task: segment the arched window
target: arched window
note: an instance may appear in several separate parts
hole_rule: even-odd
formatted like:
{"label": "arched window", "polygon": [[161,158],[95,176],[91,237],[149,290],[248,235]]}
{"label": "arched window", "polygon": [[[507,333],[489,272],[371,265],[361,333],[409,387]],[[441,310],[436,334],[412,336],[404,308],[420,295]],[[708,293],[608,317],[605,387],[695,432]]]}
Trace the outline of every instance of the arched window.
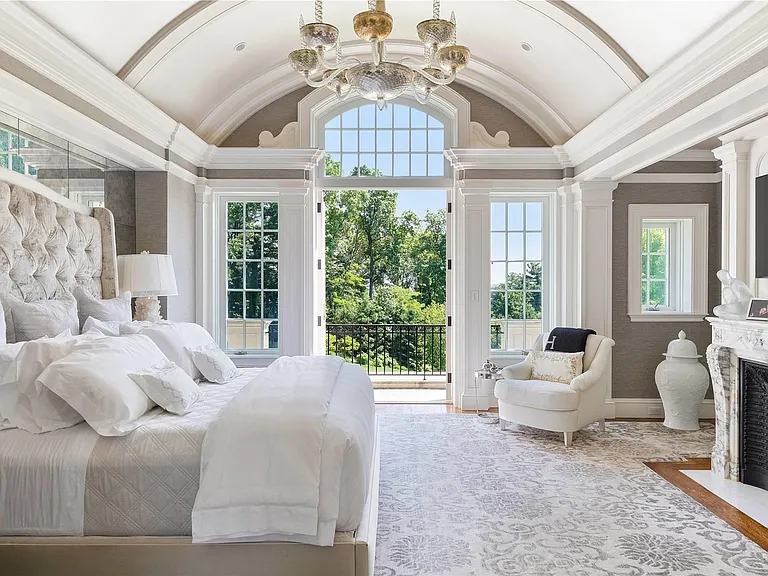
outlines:
{"label": "arched window", "polygon": [[443,153],[446,147],[446,130],[444,122],[423,110],[404,104],[389,105],[385,110],[380,110],[373,104],[365,104],[345,111],[333,117],[324,124],[323,135],[323,146],[326,152],[326,176],[360,177],[369,176],[392,177],[444,177],[446,173],[446,164]]}

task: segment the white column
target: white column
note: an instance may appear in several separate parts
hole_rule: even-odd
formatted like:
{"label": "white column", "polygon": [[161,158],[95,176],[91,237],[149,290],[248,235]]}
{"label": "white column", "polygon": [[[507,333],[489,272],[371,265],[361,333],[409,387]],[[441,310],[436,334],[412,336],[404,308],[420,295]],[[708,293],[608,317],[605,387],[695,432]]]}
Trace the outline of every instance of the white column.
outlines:
{"label": "white column", "polygon": [[574,289],[578,283],[577,269],[578,249],[576,210],[575,204],[576,198],[576,191],[572,179],[564,179],[562,186],[558,188],[559,210],[557,221],[557,257],[555,262],[559,264],[558,288],[559,292],[557,313],[554,317],[559,324],[567,326],[578,326],[580,322],[578,315],[580,310],[578,294],[578,290]]}
{"label": "white column", "polygon": [[457,335],[456,357],[457,375],[457,391],[461,391],[460,404],[461,409],[487,409],[489,405],[489,395],[479,395],[476,403],[475,398],[475,384],[473,372],[481,367],[489,354],[490,346],[490,265],[490,192],[486,189],[461,190],[462,202],[460,217],[462,221],[459,252],[462,261],[457,264],[457,283],[461,283],[462,294],[457,294],[456,305],[456,323],[453,329],[453,334]]}
{"label": "white column", "polygon": [[216,302],[215,289],[216,273],[213,266],[214,226],[214,217],[212,209],[213,196],[211,187],[204,183],[195,185],[196,201],[195,210],[196,232],[196,264],[195,268],[196,286],[196,302],[195,315],[196,323],[202,326],[212,334],[214,329],[214,314]]}
{"label": "white column", "polygon": [[750,282],[750,272],[748,264],[750,199],[749,152],[753,141],[734,141],[713,150],[715,157],[722,161],[722,200],[721,204],[722,218],[722,255],[721,268],[728,270],[732,276],[746,282]]}
{"label": "white column", "polygon": [[574,317],[580,327],[595,329],[598,334],[610,337],[612,332],[612,195],[618,183],[609,180],[597,180],[586,182],[578,182],[573,185],[574,192],[575,248],[572,258],[575,265],[574,278],[570,289],[575,292],[577,310]]}
{"label": "white column", "polygon": [[312,323],[312,272],[311,268],[312,248],[312,239],[306,225],[309,207],[309,186],[300,188],[279,189],[279,222],[280,236],[278,245],[279,255],[278,279],[280,288],[278,316],[279,320],[279,351],[281,355],[310,355],[312,347],[311,342],[313,334]]}

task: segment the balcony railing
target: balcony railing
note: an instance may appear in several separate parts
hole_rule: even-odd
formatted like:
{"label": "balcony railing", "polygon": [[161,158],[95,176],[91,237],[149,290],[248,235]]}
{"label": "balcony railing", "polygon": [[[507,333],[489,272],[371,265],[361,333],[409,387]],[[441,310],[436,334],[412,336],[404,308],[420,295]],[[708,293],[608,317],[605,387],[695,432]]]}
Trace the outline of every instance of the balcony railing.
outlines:
{"label": "balcony railing", "polygon": [[419,375],[426,379],[427,376],[440,376],[446,374],[446,326],[433,324],[410,325],[406,324],[328,324],[326,330],[326,354],[337,355],[349,362],[358,364],[364,367],[370,375]]}

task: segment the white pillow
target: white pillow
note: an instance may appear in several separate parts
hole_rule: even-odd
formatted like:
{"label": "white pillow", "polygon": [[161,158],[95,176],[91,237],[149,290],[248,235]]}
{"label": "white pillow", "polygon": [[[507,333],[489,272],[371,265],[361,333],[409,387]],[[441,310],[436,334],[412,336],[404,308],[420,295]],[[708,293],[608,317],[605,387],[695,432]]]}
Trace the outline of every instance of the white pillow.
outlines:
{"label": "white pillow", "polygon": [[566,384],[570,384],[572,380],[583,373],[583,360],[584,352],[572,353],[568,353],[552,351],[530,351],[532,372],[531,380],[539,380]]}
{"label": "white pillow", "polygon": [[193,360],[191,352],[187,349],[211,345],[216,346],[214,340],[204,328],[194,323],[159,322],[142,329],[140,333],[150,338],[163,352],[169,359],[175,363],[194,380],[199,380],[203,375]]}
{"label": "white pillow", "polygon": [[39,377],[38,382],[62,398],[83,417],[96,432],[103,436],[120,436],[128,434],[145,421],[139,419],[155,405],[144,392],[128,375],[166,360],[159,348],[147,337],[140,335],[131,335],[118,338],[100,338],[78,348],[66,357],[49,365]]}
{"label": "white pillow", "polygon": [[192,355],[193,361],[206,380],[213,383],[225,383],[237,377],[239,372],[230,358],[214,343],[211,343],[200,347],[192,348],[187,348],[188,352]]}
{"label": "white pillow", "polygon": [[11,425],[33,433],[42,433],[72,426],[82,421],[82,416],[60,397],[40,384],[37,379],[49,365],[71,354],[78,344],[87,343],[103,337],[99,334],[89,334],[81,336],[71,336],[67,331],[53,338],[46,338],[22,343],[21,349],[0,381],[0,415],[8,419]]}
{"label": "white pillow", "polygon": [[[0,345],[0,382],[2,382],[7,371],[13,366],[13,362],[22,347],[25,343],[21,342],[12,344],[4,344]],[[3,417],[3,408],[4,398],[10,398],[9,403],[12,402],[15,406],[15,391],[9,393],[10,389],[6,390],[4,386],[0,385],[0,431],[5,429],[14,427],[7,418]]]}
{"label": "white pillow", "polygon": [[102,300],[94,297],[86,290],[79,286],[74,289],[73,294],[77,301],[77,306],[80,328],[82,328],[89,317],[105,322],[130,322],[132,319],[131,306],[131,292],[124,292],[115,298]]}
{"label": "white pillow", "polygon": [[77,302],[71,294],[66,293],[63,298],[56,300],[40,300],[32,302],[25,302],[9,294],[0,295],[5,314],[7,337],[9,343],[34,340],[44,337],[53,337],[68,329],[72,335],[79,334],[79,322],[77,314]]}
{"label": "white pillow", "polygon": [[188,413],[191,407],[201,396],[200,387],[184,371],[173,362],[167,360],[137,372],[129,373],[129,377],[144,391],[151,400],[169,412],[181,415]]}

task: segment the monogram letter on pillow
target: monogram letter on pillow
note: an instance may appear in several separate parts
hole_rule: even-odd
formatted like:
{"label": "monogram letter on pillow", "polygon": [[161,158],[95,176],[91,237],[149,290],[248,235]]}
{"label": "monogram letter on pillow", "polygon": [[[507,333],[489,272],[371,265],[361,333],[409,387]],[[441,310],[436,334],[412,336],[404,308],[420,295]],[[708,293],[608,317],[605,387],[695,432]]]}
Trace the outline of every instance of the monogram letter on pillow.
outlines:
{"label": "monogram letter on pillow", "polygon": [[570,353],[547,351],[530,351],[532,369],[531,380],[537,380],[560,383],[570,385],[572,380],[583,373],[583,360],[584,352]]}

